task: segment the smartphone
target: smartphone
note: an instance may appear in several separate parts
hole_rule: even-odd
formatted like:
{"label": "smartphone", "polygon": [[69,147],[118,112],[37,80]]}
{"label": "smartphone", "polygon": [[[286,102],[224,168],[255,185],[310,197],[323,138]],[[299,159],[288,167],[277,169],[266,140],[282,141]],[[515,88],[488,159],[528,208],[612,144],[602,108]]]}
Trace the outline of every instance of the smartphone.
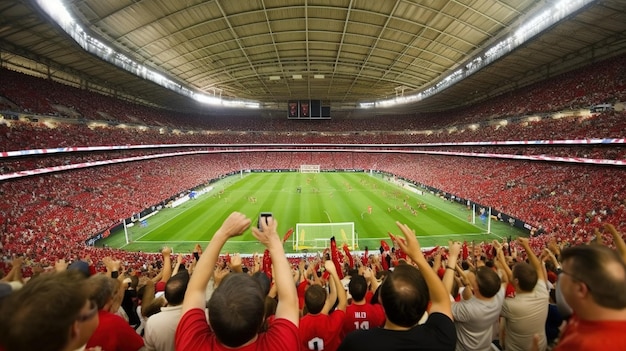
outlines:
{"label": "smartphone", "polygon": [[267,218],[270,217],[272,217],[272,213],[270,212],[261,212],[259,216],[259,220],[258,221],[257,226],[260,231],[262,231],[262,229],[261,225],[262,221],[266,224],[268,224]]}

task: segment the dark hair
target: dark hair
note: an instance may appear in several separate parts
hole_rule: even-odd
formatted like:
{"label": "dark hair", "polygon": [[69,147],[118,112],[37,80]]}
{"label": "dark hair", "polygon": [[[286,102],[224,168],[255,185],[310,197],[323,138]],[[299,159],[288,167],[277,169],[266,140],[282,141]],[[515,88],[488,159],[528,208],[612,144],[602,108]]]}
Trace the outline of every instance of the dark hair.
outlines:
{"label": "dark hair", "polygon": [[583,245],[566,248],[562,251],[561,256],[562,262],[571,262],[568,267],[571,272],[568,272],[571,278],[582,282],[587,285],[593,300],[599,305],[607,308],[620,310],[626,308],[626,266],[617,252],[604,246],[598,245]]}
{"label": "dark hair", "polygon": [[223,344],[229,347],[238,347],[249,341],[258,333],[263,322],[265,297],[258,282],[245,273],[229,273],[215,290],[209,302],[209,322],[218,340]]}
{"label": "dark hair", "polygon": [[327,296],[327,292],[322,286],[318,285],[312,285],[307,288],[305,295],[305,305],[307,308],[308,313],[315,314],[320,313],[324,306],[326,301]]}
{"label": "dark hair", "polygon": [[366,279],[360,275],[356,275],[351,278],[348,286],[349,292],[352,297],[353,301],[359,302],[364,299],[367,292],[368,285]]}
{"label": "dark hair", "polygon": [[276,313],[277,303],[276,299],[268,296],[265,297],[264,306],[264,319],[266,319]]}
{"label": "dark hair", "polygon": [[519,262],[514,265],[512,272],[513,278],[518,280],[519,287],[523,291],[528,292],[532,292],[537,283],[538,279],[538,274],[534,267],[529,264],[525,262]]}
{"label": "dark hair", "polygon": [[427,285],[420,271],[412,266],[406,265],[399,265],[389,274],[380,287],[380,296],[385,313],[388,320],[397,325],[404,327],[412,327],[418,322],[426,310],[430,298]]}
{"label": "dark hair", "polygon": [[120,284],[118,280],[103,274],[97,274],[92,276],[87,279],[87,283],[89,287],[90,294],[90,298],[95,301],[97,305],[99,310],[103,309],[107,302],[113,297],[117,290]]}
{"label": "dark hair", "polygon": [[5,300],[0,311],[0,342],[6,351],[19,350],[60,350],[67,346],[69,341],[70,329],[88,300],[88,293],[85,287],[85,278],[82,273],[70,270],[58,273],[42,274],[25,284],[23,288],[15,292]]}
{"label": "dark hair", "polygon": [[486,267],[479,267],[476,272],[476,282],[478,286],[478,289],[481,295],[487,298],[490,298],[496,295],[501,288],[502,283],[500,278],[496,272],[492,269],[485,266]]}
{"label": "dark hair", "polygon": [[164,294],[167,301],[168,305],[175,306],[182,304],[188,284],[190,278],[188,273],[186,270],[182,270],[168,280],[166,284]]}
{"label": "dark hair", "polygon": [[252,276],[260,285],[265,296],[268,294],[271,288],[271,281],[267,275],[263,272],[258,271],[260,272],[255,272]]}

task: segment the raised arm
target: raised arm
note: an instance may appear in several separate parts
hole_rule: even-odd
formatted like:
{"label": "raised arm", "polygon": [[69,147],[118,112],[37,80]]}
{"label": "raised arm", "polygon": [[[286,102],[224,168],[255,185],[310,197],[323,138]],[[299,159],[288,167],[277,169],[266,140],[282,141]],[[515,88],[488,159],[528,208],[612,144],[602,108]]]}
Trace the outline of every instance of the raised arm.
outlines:
{"label": "raised arm", "polygon": [[177,257],[177,259],[174,267],[172,272],[172,276],[176,275],[179,271],[180,267],[181,264],[183,259],[183,255],[181,254],[180,253]]}
{"label": "raised arm", "polygon": [[518,241],[522,246],[525,250],[530,263],[534,268],[537,272],[538,280],[546,282],[547,281],[546,276],[544,272],[543,265],[542,263],[535,254],[530,247],[528,238],[520,237],[519,236]]}
{"label": "raised arm", "polygon": [[243,273],[243,265],[241,257],[239,253],[234,253],[231,257],[230,268],[232,272],[237,273]]}
{"label": "raised arm", "polygon": [[437,273],[442,266],[442,254],[443,248],[440,248],[435,254],[432,269]]}
{"label": "raised arm", "polygon": [[278,303],[276,309],[275,318],[281,318],[289,320],[297,326],[299,325],[299,307],[297,293],[291,272],[291,268],[284,252],[282,242],[279,237],[277,231],[278,222],[272,217],[267,217],[267,223],[260,221],[262,231],[255,227],[252,228],[252,233],[269,251],[273,267],[273,278],[277,289]]}
{"label": "raised arm", "polygon": [[363,271],[363,275],[366,280],[369,284],[369,288],[372,293],[375,293],[378,288],[380,284],[376,278],[371,268],[369,267],[365,267]]}
{"label": "raised arm", "polygon": [[[19,257],[12,260],[12,267],[10,271],[2,280],[3,281],[9,282],[16,281],[21,283],[23,282],[22,275],[22,269],[23,261],[24,261],[22,257]],[[63,270],[67,269],[67,265],[63,259],[63,264],[60,264],[60,266],[65,265],[65,269],[63,269]]]}
{"label": "raised arm", "polygon": [[244,214],[237,212],[233,212],[226,219],[210,241],[204,253],[200,257],[193,274],[190,279],[183,303],[182,312],[183,314],[188,311],[195,308],[204,308],[206,303],[205,298],[205,290],[208,283],[213,274],[219,253],[225,243],[229,238],[242,234],[250,225],[251,221]]}
{"label": "raised arm", "polygon": [[498,265],[503,271],[503,276],[501,277],[502,283],[505,289],[509,281],[512,281],[512,271],[508,265],[506,261],[502,247],[497,241],[494,241],[494,245],[496,248],[496,262],[500,264]]}
{"label": "raised arm", "polygon": [[408,226],[397,221],[396,223],[405,236],[405,240],[399,240],[398,243],[403,251],[416,263],[424,278],[428,287],[430,297],[432,302],[430,312],[438,312],[446,315],[453,320],[451,309],[450,295],[436,273],[431,268],[421,251],[421,248],[414,232]]}
{"label": "raised arm", "polygon": [[[337,300],[337,295],[338,297],[337,290],[338,292],[337,287],[333,278],[329,272],[329,279],[327,283],[328,285],[328,293],[323,307],[320,313],[323,314],[328,314],[334,305]],[[324,261],[326,262],[330,262],[334,265],[331,260]]]}
{"label": "raised arm", "polygon": [[612,224],[605,224],[604,229],[610,232],[613,238],[616,248],[622,259],[625,264],[626,262],[626,244],[621,234],[616,229]]}
{"label": "raised arm", "polygon": [[473,292],[468,274],[462,269],[462,267],[457,264],[456,269],[457,274],[458,272],[458,277],[459,285],[464,287],[462,294],[462,296],[463,300],[467,300],[471,298],[473,296]]}
{"label": "raised arm", "polygon": [[[332,261],[326,260],[324,264],[326,271],[328,271],[330,275],[330,280],[332,280],[334,288],[337,296],[338,304],[336,309],[339,310],[345,311],[347,306],[347,295],[345,290],[339,278],[335,267]],[[333,301],[331,304],[335,303]]]}
{"label": "raised arm", "polygon": [[443,278],[443,283],[449,295],[451,293],[454,282],[454,280],[458,258],[461,248],[461,242],[450,242],[449,247],[448,260],[445,268],[445,272]]}
{"label": "raised arm", "polygon": [[162,250],[161,252],[163,257],[163,264],[162,273],[163,273],[160,281],[167,283],[167,282],[171,277],[173,272],[171,259],[172,249],[169,247],[165,246]]}

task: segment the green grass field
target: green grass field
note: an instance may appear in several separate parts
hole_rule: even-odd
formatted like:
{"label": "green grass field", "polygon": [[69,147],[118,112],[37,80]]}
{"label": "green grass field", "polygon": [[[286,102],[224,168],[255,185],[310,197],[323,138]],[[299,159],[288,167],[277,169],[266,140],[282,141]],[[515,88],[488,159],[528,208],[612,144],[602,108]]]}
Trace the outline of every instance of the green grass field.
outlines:
{"label": "green grass field", "polygon": [[[382,176],[363,173],[329,173],[307,174],[288,172],[284,173],[254,173],[232,176],[213,184],[214,189],[195,200],[191,200],[175,208],[165,208],[155,215],[147,219],[148,225],[144,227],[138,225],[127,228],[130,243],[126,243],[124,231],[120,230],[96,244],[132,251],[157,252],[165,245],[172,246],[175,252],[190,252],[196,243],[206,244],[227,216],[234,211],[242,212],[252,219],[255,226],[260,212],[272,212],[279,223],[279,232],[281,236],[298,223],[354,222],[358,240],[358,249],[362,250],[367,246],[371,249],[378,249],[381,239],[389,240],[388,233],[400,234],[395,221],[406,223],[415,230],[423,247],[447,244],[448,240],[484,241],[510,235],[515,236],[524,235],[523,231],[495,221],[491,225],[491,234],[487,234],[487,225],[477,220],[475,225],[469,222],[470,211],[460,204],[444,200],[427,193],[420,195],[386,180]],[[224,250],[228,252],[252,253],[263,251],[263,246],[256,242],[249,229],[241,236],[230,240]],[[292,253],[293,247],[290,239],[285,245],[285,250]],[[407,205],[416,208],[417,215],[412,214]],[[368,213],[368,206],[372,206],[372,214]],[[426,205],[426,209],[420,208],[419,203]],[[299,186],[302,193],[296,192]]]}

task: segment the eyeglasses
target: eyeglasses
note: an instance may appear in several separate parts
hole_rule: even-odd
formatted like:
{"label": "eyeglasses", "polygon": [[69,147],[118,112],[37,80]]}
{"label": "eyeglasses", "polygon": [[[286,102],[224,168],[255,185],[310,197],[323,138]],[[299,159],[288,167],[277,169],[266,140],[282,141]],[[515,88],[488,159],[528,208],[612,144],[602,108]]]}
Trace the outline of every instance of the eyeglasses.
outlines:
{"label": "eyeglasses", "polygon": [[83,314],[79,314],[76,319],[79,322],[85,322],[93,318],[98,312],[98,307],[94,300],[90,300],[90,307],[89,311]]}
{"label": "eyeglasses", "polygon": [[560,273],[559,271],[559,276],[562,274],[568,275],[569,276],[574,280],[581,282],[586,285],[588,290],[591,291],[592,291],[592,289],[589,284],[582,279],[573,274],[572,274],[561,269]]}

